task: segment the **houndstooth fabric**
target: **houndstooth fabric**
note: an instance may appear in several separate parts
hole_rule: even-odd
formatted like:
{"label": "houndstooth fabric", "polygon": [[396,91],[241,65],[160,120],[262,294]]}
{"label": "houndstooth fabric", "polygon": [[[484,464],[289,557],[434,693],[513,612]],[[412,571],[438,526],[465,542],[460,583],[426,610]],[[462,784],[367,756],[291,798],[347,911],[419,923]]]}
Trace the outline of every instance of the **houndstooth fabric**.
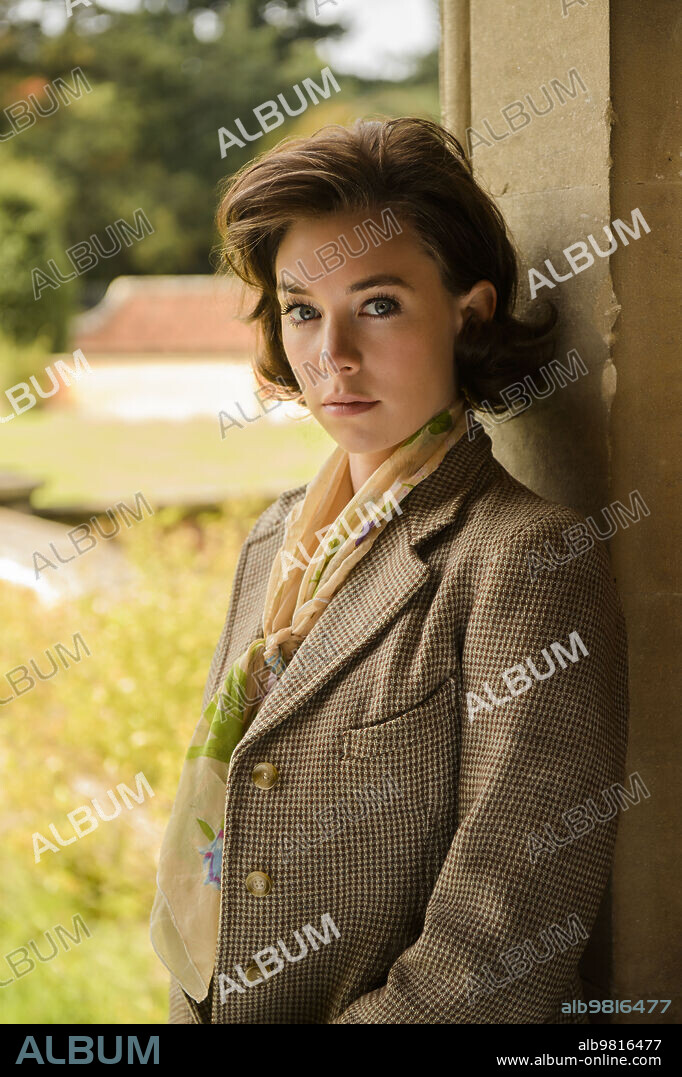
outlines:
{"label": "houndstooth fabric", "polygon": [[[590,799],[605,812],[602,792],[624,779],[628,708],[626,635],[622,611],[603,543],[531,578],[527,554],[549,544],[566,556],[562,532],[583,519],[577,512],[541,498],[514,479],[492,455],[490,437],[477,425],[474,438],[461,437],[434,473],[417,487],[333,599],[234,751],[226,792],[221,918],[214,974],[208,998],[198,1005],[171,983],[171,1023],[584,1023],[586,1018],[561,1013],[561,1003],[583,998],[577,963],[586,944],[578,934],[560,948],[571,921],[590,934],[609,873],[618,822],[617,815],[568,842],[563,814]],[[284,516],[306,487],[287,491],[258,519],[240,553],[227,618],[209,673],[203,705],[210,699],[226,669],[259,632],[269,571],[282,541]],[[466,692],[482,693],[486,681],[499,699],[508,694],[500,675],[528,658],[545,670],[541,652],[558,640],[565,648],[576,631],[588,652],[509,701],[468,717]],[[326,913],[339,931],[298,959],[254,985],[236,975],[268,947],[299,954],[295,933],[310,924],[321,934]],[[546,823],[565,843],[530,860],[528,835],[542,833]],[[251,772],[262,761],[276,765],[280,777],[272,789],[257,788]],[[253,870],[268,873],[273,889],[263,898],[249,893],[244,880]],[[220,1000],[219,973],[242,985]],[[530,941],[534,951],[525,971],[520,952]],[[500,957],[512,953],[513,979]]]}

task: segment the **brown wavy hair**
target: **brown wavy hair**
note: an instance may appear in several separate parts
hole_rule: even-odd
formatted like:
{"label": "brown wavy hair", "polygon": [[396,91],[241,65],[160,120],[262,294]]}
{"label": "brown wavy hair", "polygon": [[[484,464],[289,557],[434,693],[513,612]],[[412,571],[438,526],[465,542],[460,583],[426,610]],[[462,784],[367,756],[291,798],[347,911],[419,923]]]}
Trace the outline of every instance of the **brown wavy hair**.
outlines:
{"label": "brown wavy hair", "polygon": [[276,290],[275,257],[287,229],[299,218],[349,211],[393,211],[399,220],[409,222],[438,264],[445,287],[456,297],[467,294],[479,280],[489,280],[498,292],[494,317],[486,322],[469,316],[455,340],[454,354],[460,390],[473,408],[495,412],[507,409],[499,391],[533,373],[554,355],[558,314],[553,302],[545,319],[534,324],[514,316],[518,277],[516,254],[499,208],[473,178],[472,167],[459,141],[439,124],[422,118],[405,117],[381,121],[360,119],[351,128],[330,124],[309,137],[284,140],[220,184],[216,225],[221,239],[218,270],[232,272],[256,292],[256,302],[247,319],[258,324],[260,340],[254,369],[260,383],[278,384],[285,391],[273,394],[283,399],[300,398],[300,388],[287,359],[281,335],[281,306]]}

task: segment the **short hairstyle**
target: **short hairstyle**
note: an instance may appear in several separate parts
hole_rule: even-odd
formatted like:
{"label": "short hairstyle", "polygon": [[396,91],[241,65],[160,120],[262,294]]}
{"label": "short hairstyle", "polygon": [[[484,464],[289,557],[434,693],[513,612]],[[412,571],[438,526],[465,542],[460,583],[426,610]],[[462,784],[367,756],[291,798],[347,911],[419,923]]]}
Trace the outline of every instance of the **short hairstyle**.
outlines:
{"label": "short hairstyle", "polygon": [[459,141],[441,125],[423,118],[405,117],[383,120],[359,120],[351,127],[330,124],[308,137],[286,139],[221,183],[216,223],[221,240],[219,270],[231,271],[256,292],[256,302],[248,317],[258,325],[260,341],[254,367],[259,380],[282,386],[285,399],[301,393],[283,346],[275,264],[278,248],[288,228],[298,219],[347,211],[392,211],[399,220],[410,222],[439,267],[444,285],[454,296],[466,295],[479,280],[490,280],[497,292],[497,305],[491,321],[468,317],[456,338],[453,357],[461,392],[472,407],[495,412],[507,408],[500,391],[544,365],[554,355],[558,314],[552,302],[545,320],[533,323],[514,316],[518,277],[516,254],[501,213],[491,197],[475,181],[470,163]]}

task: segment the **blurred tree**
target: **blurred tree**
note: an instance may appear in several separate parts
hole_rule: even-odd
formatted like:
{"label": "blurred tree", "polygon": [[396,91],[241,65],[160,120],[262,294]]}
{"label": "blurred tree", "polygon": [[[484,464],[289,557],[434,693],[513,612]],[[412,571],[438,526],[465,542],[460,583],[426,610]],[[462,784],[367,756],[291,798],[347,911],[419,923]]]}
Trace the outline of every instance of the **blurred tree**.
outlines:
{"label": "blurred tree", "polygon": [[3,107],[28,99],[27,79],[43,108],[47,108],[49,90],[36,94],[36,85],[51,84],[58,76],[75,87],[73,70],[80,67],[94,92],[80,91],[81,96],[16,133],[11,147],[17,156],[50,162],[58,186],[70,194],[66,225],[66,245],[79,242],[95,232],[103,236],[107,224],[141,206],[155,229],[155,236],[124,249],[91,275],[108,280],[122,272],[207,272],[216,184],[226,173],[240,167],[260,146],[231,149],[229,160],[221,160],[217,130],[242,116],[246,122],[253,108],[301,78],[318,74],[322,66],[311,42],[340,31],[309,20],[299,0],[278,4],[241,0],[232,4],[175,0],[130,12],[106,13],[95,4],[75,7],[62,32],[49,37],[40,30],[41,11],[32,5],[22,17],[10,0],[0,0],[4,33],[0,33],[0,94]]}
{"label": "blurred tree", "polygon": [[0,173],[0,309],[2,313],[1,331],[3,336],[20,344],[33,344],[41,337],[48,349],[62,349],[65,343],[67,322],[75,299],[74,291],[66,288],[47,288],[37,301],[33,291],[31,272],[33,268],[44,269],[49,259],[59,257],[63,250],[63,236],[61,226],[65,209],[64,193],[57,190],[53,177],[47,169],[31,160],[19,160],[6,157]]}
{"label": "blurred tree", "polygon": [[[92,3],[75,7],[62,29],[43,32],[42,21],[48,11],[64,13],[63,1],[23,4],[0,0],[0,110],[23,100],[37,118],[3,143],[11,124],[0,112],[0,152],[50,168],[54,185],[64,197],[61,267],[66,272],[65,249],[96,234],[106,246],[106,228],[119,218],[132,221],[135,209],[143,209],[155,233],[122,249],[79,278],[78,287],[86,303],[97,302],[111,278],[124,273],[210,273],[218,182],[284,136],[299,132],[296,118],[242,148],[234,145],[221,160],[218,128],[234,130],[237,117],[254,132],[253,109],[309,77],[318,80],[323,63],[315,50],[316,42],[342,33],[344,27],[309,18],[304,0],[234,0],[230,3],[207,0],[147,0],[132,12],[112,12]],[[368,111],[428,113],[437,106],[437,84],[432,69],[425,69],[402,94],[400,84],[338,75],[343,93],[308,109],[301,118],[306,129],[338,120],[341,98],[349,107],[348,119]],[[40,116],[48,107],[56,77],[77,89],[74,69],[80,69],[90,89],[71,93],[51,115]]]}

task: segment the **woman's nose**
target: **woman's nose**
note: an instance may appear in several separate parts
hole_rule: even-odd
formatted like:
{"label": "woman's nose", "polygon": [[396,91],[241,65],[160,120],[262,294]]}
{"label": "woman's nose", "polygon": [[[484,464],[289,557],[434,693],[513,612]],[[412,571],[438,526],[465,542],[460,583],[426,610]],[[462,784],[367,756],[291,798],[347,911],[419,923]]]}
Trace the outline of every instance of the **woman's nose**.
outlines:
{"label": "woman's nose", "polygon": [[361,361],[361,353],[357,342],[351,329],[336,322],[329,321],[325,329],[321,357],[325,357],[332,370],[332,361],[339,368],[356,367]]}
{"label": "woman's nose", "polygon": [[328,372],[335,373],[339,372],[340,368],[331,353],[324,347],[321,351],[317,364],[323,374]]}

